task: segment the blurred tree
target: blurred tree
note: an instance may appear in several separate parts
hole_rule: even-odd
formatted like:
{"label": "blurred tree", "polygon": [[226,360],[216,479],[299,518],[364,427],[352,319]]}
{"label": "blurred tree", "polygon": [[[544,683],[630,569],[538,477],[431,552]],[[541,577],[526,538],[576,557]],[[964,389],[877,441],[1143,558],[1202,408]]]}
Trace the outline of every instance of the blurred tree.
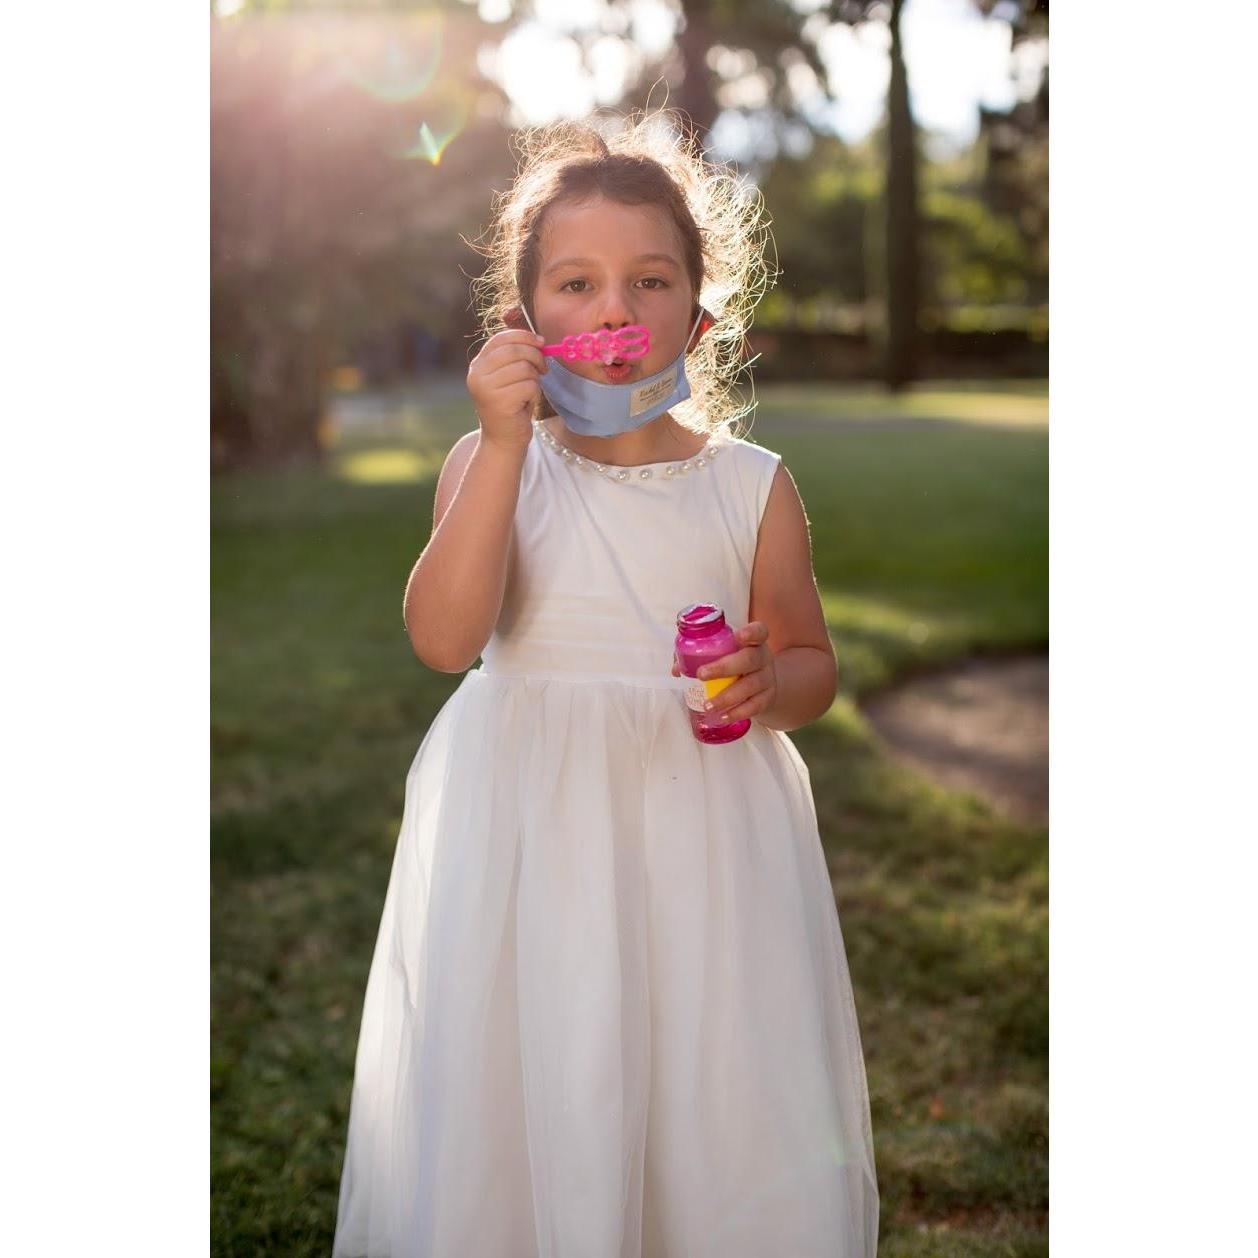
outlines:
{"label": "blurred tree", "polygon": [[910,107],[908,76],[900,28],[905,0],[831,0],[825,10],[827,20],[855,26],[872,21],[886,22],[890,38],[890,78],[887,103],[885,170],[884,229],[881,254],[884,283],[881,296],[882,380],[892,392],[905,388],[916,376],[919,353],[919,309],[920,305],[918,171],[920,156],[916,130]]}
{"label": "blurred tree", "polygon": [[[482,25],[465,13],[354,17],[343,14],[298,13],[235,18],[213,24],[211,39],[211,435],[215,465],[318,458],[325,382],[361,336],[409,321],[448,334],[453,313],[467,306],[466,250],[458,235],[487,214],[491,189],[510,174],[501,92],[471,70]],[[458,332],[470,330],[455,314]]]}
{"label": "blurred tree", "polygon": [[[660,103],[660,82],[668,88],[667,105],[684,113],[700,144],[706,148],[712,126],[721,110],[749,99],[772,109],[781,123],[805,127],[806,121],[788,81],[798,65],[820,82],[825,72],[814,45],[801,37],[802,14],[787,0],[672,0],[680,18],[675,42],[659,57],[645,58],[629,35],[639,0],[602,0],[601,9],[583,11],[580,18],[564,26],[564,35],[579,47],[585,67],[592,75],[597,46],[608,37],[619,38],[627,45],[627,77],[618,107],[643,109]],[[539,18],[538,0],[502,0],[505,9],[516,22]]]}
{"label": "blurred tree", "polygon": [[[841,22],[854,26],[871,21],[885,21],[889,35],[890,75],[885,130],[884,226],[880,249],[871,238],[865,241],[868,256],[877,257],[881,278],[882,379],[890,390],[901,390],[916,377],[919,358],[922,297],[922,212],[919,193],[921,159],[918,132],[911,112],[909,84],[901,33],[904,0],[830,0],[823,10],[826,23]],[[1019,195],[1031,201],[1043,187],[1043,216],[1034,219],[1033,228],[1043,222],[1046,247],[1047,145],[1045,136],[1042,162],[1031,161],[1021,168],[1030,172],[1030,178],[1010,177],[998,146],[995,161],[989,164],[988,196],[994,210],[1002,211]],[[1013,45],[1047,36],[1048,0],[970,0],[983,16],[1010,22]],[[801,17],[800,42],[807,45],[820,32],[815,16]],[[836,219],[834,229],[851,231],[854,220],[850,205],[843,204],[843,219]],[[956,219],[956,201],[933,207],[940,220]],[[1004,236],[999,265],[1006,265],[1017,251]],[[989,244],[1002,234],[988,221],[986,232]],[[1041,86],[1045,124],[1047,115],[1047,77]],[[974,236],[975,214],[964,225]]]}
{"label": "blurred tree", "polygon": [[923,230],[922,289],[928,300],[923,304],[923,322],[933,327],[945,319],[948,308],[989,305],[1033,305],[1032,285],[1034,273],[1026,243],[1011,216],[995,214],[968,186],[952,187],[940,185],[925,192],[922,201]]}
{"label": "blurred tree", "polygon": [[680,80],[676,103],[690,115],[699,139],[705,146],[720,110],[727,107],[768,108],[779,132],[809,126],[798,91],[791,85],[802,77],[818,85],[825,80],[825,69],[814,42],[804,37],[805,14],[785,0],[678,0],[683,19],[674,58],[666,60],[664,69],[674,68]]}
{"label": "blurred tree", "polygon": [[687,114],[700,143],[704,145],[719,111],[709,61],[716,39],[713,0],[681,0],[682,21],[676,47],[680,66],[681,81],[677,91],[676,106]]}
{"label": "blurred tree", "polygon": [[[774,238],[782,277],[761,308],[756,321],[762,326],[809,323],[813,311],[819,327],[862,332],[876,322],[869,310],[882,291],[881,257],[884,125],[855,145],[834,136],[818,136],[813,149],[804,157],[781,156],[761,184],[774,218]],[[1038,272],[1028,244],[1011,214],[995,211],[983,200],[981,177],[974,172],[980,148],[924,165],[921,195],[921,324],[928,329],[952,322],[953,313],[985,305],[1025,306],[1035,304]]]}
{"label": "blurred tree", "polygon": [[984,168],[980,194],[993,212],[1013,218],[1028,247],[1032,277],[1028,299],[1038,304],[1048,301],[1049,124],[1049,83],[1047,53],[1048,25],[1048,0],[1024,0],[1016,5],[1007,0],[972,0],[985,15],[1010,20],[1014,55],[1038,43],[1043,54],[1030,68],[1040,76],[1032,94],[1027,92],[1009,112],[980,108],[979,144]]}
{"label": "blurred tree", "polygon": [[908,80],[903,52],[901,22],[904,0],[892,0],[889,19],[891,75],[888,96],[888,136],[886,201],[887,212],[885,253],[887,281],[886,331],[884,367],[884,381],[891,390],[901,389],[915,378],[917,369],[920,292],[919,256],[918,151],[916,130],[910,107]]}
{"label": "blurred tree", "polygon": [[825,296],[833,305],[864,306],[872,292],[867,262],[869,229],[881,194],[882,177],[876,139],[872,138],[851,146],[835,135],[818,135],[809,154],[799,157],[784,155],[774,163],[760,185],[773,215],[773,232],[781,278],[757,320],[764,323],[774,310]]}

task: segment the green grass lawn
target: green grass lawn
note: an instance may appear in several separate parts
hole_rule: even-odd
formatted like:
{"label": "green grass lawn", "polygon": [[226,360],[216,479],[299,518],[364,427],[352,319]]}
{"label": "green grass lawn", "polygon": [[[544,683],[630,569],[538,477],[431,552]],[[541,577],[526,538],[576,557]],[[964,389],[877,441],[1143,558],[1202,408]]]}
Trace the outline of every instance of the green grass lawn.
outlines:
{"label": "green grass lawn", "polygon": [[[889,760],[853,702],[858,695],[921,667],[976,652],[1048,646],[1047,396],[1041,382],[922,386],[903,398],[826,385],[763,387],[750,439],[780,451],[798,483],[812,523],[815,568],[840,666],[841,692],[825,718],[790,735],[809,766],[853,978],[873,1108],[884,1258],[1047,1254],[1047,832],[1007,822],[975,797],[942,790]],[[406,771],[431,720],[461,679],[427,670],[412,656],[401,619],[403,583],[430,534],[435,477],[447,448],[476,422],[467,405],[399,395],[379,422],[361,422],[337,440],[326,471],[237,475],[212,487],[212,1251],[218,1255],[325,1255],[330,1251],[361,1003],[401,813]]]}

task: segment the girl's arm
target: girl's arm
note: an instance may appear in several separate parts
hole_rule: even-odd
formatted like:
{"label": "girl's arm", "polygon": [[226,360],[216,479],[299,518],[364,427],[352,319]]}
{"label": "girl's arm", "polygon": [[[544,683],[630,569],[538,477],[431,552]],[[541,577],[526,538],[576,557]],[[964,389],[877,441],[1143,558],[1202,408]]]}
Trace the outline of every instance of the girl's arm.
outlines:
{"label": "girl's arm", "polygon": [[774,660],[776,679],[776,697],[772,705],[757,716],[757,720],[769,728],[789,732],[817,719],[829,709],[837,692],[837,666],[833,650],[807,646],[792,646],[775,653]]}
{"label": "girl's arm", "polygon": [[485,646],[500,615],[505,588],[512,529],[526,447],[486,440],[479,430],[464,434],[449,452],[439,478],[435,497],[433,534],[410,574],[404,598],[404,620],[414,652],[426,666],[441,672],[463,672],[472,666]]}
{"label": "girl's arm", "polygon": [[776,699],[756,719],[770,728],[788,732],[819,718],[828,710],[837,692],[837,665],[813,571],[808,520],[795,483],[785,466],[780,464],[772,483],[760,526],[751,582],[749,620],[762,622],[769,630],[768,644],[773,653],[777,684]]}

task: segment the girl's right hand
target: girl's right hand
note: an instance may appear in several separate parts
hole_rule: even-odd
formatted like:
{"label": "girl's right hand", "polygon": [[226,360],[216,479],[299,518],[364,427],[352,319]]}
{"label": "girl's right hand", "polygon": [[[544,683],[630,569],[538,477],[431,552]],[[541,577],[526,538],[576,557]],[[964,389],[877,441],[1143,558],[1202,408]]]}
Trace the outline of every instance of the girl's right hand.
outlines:
{"label": "girl's right hand", "polygon": [[542,338],[527,330],[508,329],[492,335],[473,360],[468,370],[467,383],[480,423],[482,438],[513,449],[526,447],[532,438],[532,414],[540,393],[540,377],[548,368],[541,352]]}

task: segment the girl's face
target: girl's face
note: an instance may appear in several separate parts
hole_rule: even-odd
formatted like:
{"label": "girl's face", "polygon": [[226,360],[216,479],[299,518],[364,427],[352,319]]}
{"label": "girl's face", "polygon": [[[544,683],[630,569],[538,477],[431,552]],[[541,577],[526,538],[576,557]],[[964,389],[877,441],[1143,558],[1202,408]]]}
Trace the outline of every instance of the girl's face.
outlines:
{"label": "girl's face", "polygon": [[678,234],[666,212],[653,206],[627,206],[600,196],[580,203],[565,201],[554,204],[545,212],[539,243],[539,267],[531,314],[539,332],[552,344],[569,335],[638,324],[649,328],[651,348],[644,357],[619,365],[605,366],[600,360],[564,360],[565,367],[583,377],[603,383],[622,383],[651,375],[671,362],[680,352],[697,312]]}

